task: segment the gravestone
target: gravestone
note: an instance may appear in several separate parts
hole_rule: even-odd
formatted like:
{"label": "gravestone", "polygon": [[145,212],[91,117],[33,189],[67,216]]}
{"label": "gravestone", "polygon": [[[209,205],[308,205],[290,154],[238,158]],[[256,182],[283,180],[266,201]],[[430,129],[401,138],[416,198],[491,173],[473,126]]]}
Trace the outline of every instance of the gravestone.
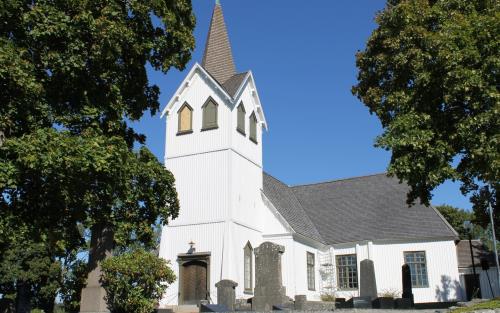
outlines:
{"label": "gravestone", "polygon": [[283,246],[268,242],[264,242],[254,250],[255,258],[255,281],[254,296],[252,300],[252,310],[257,311],[272,311],[274,305],[280,305],[289,301],[285,294],[285,288],[282,284],[282,270],[281,257],[285,250]]}
{"label": "gravestone", "polygon": [[360,297],[370,297],[370,301],[377,297],[377,287],[375,273],[373,260],[365,259],[360,262]]}
{"label": "gravestone", "polygon": [[411,272],[410,268],[408,264],[404,264],[402,267],[402,284],[403,289],[402,298],[400,299],[396,299],[396,308],[403,309],[405,309],[413,307],[413,296],[412,291]]}
{"label": "gravestone", "polygon": [[109,312],[105,299],[106,293],[100,282],[101,272],[100,262],[110,256],[111,256],[113,245],[113,234],[111,228],[100,225],[95,225],[92,229],[91,242],[89,254],[89,267],[90,271],[87,278],[86,287],[82,289],[81,295],[80,310],[81,313],[94,313]]}
{"label": "gravestone", "polygon": [[239,285],[235,282],[231,280],[222,280],[215,284],[215,285],[217,289],[217,303],[218,305],[222,305],[228,308],[230,312],[231,311],[234,311],[235,303],[235,287]]}

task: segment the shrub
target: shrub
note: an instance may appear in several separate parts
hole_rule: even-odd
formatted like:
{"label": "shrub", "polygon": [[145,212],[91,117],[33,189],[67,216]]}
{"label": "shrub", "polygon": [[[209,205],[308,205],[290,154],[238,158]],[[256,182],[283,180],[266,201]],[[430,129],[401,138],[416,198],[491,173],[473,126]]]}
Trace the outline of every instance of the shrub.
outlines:
{"label": "shrub", "polygon": [[126,313],[130,312],[143,313],[151,313],[167,288],[176,278],[174,272],[168,267],[168,262],[146,251],[140,249],[112,257],[102,262],[102,271],[101,282],[107,293],[106,299],[109,310],[113,313]]}
{"label": "shrub", "polygon": [[401,292],[395,289],[383,289],[378,295],[379,297],[390,298],[397,298],[400,296]]}
{"label": "shrub", "polygon": [[335,302],[336,297],[334,293],[322,293],[320,297],[321,301],[328,302]]}

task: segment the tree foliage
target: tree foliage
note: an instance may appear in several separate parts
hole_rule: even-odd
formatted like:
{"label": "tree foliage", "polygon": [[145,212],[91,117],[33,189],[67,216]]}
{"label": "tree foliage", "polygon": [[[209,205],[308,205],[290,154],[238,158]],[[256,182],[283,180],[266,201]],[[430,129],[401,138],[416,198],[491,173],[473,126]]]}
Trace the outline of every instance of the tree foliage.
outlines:
{"label": "tree foliage", "polygon": [[500,2],[496,0],[399,0],[388,2],[386,8],[375,17],[378,25],[367,42],[365,50],[357,53],[356,62],[359,69],[358,84],[353,87],[353,92],[380,120],[384,130],[376,141],[376,145],[391,151],[392,155],[388,172],[408,182],[411,187],[408,199],[410,204],[419,199],[428,205],[434,188],[449,179],[461,181],[461,191],[472,198],[477,218],[485,225],[487,221],[486,204],[490,201],[495,209],[496,224],[500,225],[497,195],[500,179],[500,78],[499,74],[500,56]]}
{"label": "tree foliage", "polygon": [[[460,239],[468,239],[468,235],[469,235],[468,231],[464,227],[464,222],[466,221],[475,222],[475,217],[473,212],[467,211],[448,205],[441,205],[435,207],[443,216],[454,229],[456,230],[460,237]],[[473,238],[478,238],[478,233],[472,235]]]}
{"label": "tree foliage", "polygon": [[[183,69],[190,58],[194,44],[193,31],[195,23],[190,0],[148,0],[144,1],[126,0],[40,0],[36,1],[8,0],[0,4],[0,153],[0,225],[10,225],[5,216],[26,224],[26,239],[30,239],[36,247],[42,246],[47,255],[33,254],[33,260],[46,258],[59,263],[86,245],[81,229],[88,229],[97,224],[105,224],[114,231],[116,244],[122,246],[138,241],[145,247],[154,246],[154,223],[166,223],[168,218],[177,216],[178,204],[173,177],[144,145],[146,138],[130,127],[129,122],[139,120],[147,110],[154,115],[159,109],[159,87],[148,82],[147,67],[166,73],[172,67]],[[10,281],[14,289],[25,283],[29,283],[30,297],[34,296],[34,282],[42,277],[30,279],[28,267],[24,267]],[[15,261],[2,252],[0,263],[6,266]],[[17,232],[8,231],[6,241],[16,242]]]}
{"label": "tree foliage", "polygon": [[148,313],[152,312],[168,286],[175,280],[175,275],[168,265],[166,261],[145,250],[139,249],[106,259],[102,264],[102,268],[103,274],[101,278],[102,284],[106,291],[107,295],[106,300],[109,308],[112,313],[125,313],[129,312]]}

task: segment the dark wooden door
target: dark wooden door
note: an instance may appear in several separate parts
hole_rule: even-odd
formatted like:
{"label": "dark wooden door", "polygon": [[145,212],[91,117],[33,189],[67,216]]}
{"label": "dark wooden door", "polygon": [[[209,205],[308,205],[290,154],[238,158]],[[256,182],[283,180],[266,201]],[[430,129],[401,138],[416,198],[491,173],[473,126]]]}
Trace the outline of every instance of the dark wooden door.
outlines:
{"label": "dark wooden door", "polygon": [[479,275],[479,274],[473,275],[475,274],[465,274],[464,276],[466,295],[468,301],[469,301],[473,298],[481,298],[480,282]]}
{"label": "dark wooden door", "polygon": [[197,304],[201,300],[207,300],[207,263],[200,261],[191,261],[186,263],[182,267],[182,282],[181,293],[182,299],[183,304]]}

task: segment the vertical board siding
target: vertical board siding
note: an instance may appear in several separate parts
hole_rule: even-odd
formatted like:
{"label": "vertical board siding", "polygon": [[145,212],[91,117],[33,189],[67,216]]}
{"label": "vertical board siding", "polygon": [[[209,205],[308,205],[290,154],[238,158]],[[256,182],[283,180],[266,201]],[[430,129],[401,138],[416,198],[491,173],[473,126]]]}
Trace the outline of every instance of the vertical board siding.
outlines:
{"label": "vertical board siding", "polygon": [[176,187],[180,204],[180,208],[179,217],[170,222],[172,225],[200,223],[210,221],[225,219],[229,210],[228,195],[229,189],[227,177],[230,169],[227,166],[229,158],[229,153],[227,150],[212,153],[200,154],[167,160],[166,166],[174,175],[176,182]]}
{"label": "vertical board siding", "polygon": [[[227,134],[230,127],[229,120],[231,116],[231,111],[228,105],[228,101],[222,97],[221,93],[216,91],[213,86],[207,85],[206,80],[196,74],[191,82],[191,86],[186,89],[185,93],[173,107],[166,119],[166,148],[165,155],[167,159],[175,157],[200,153],[228,148],[229,142]],[[210,96],[218,103],[218,128],[206,131],[201,131],[202,127],[202,107]],[[186,101],[193,109],[193,113],[192,133],[178,136],[177,134],[178,128],[178,110]]]}
{"label": "vertical board siding", "polygon": [[[358,283],[359,281],[359,265],[362,260],[367,259],[369,254],[374,263],[377,288],[377,292],[381,293],[386,290],[394,290],[402,292],[402,281],[401,268],[404,263],[404,252],[409,251],[425,251],[429,286],[424,288],[413,288],[414,299],[416,303],[423,302],[428,302],[451,301],[461,298],[456,251],[455,245],[453,241],[432,241],[404,243],[376,243],[370,244],[365,242],[347,247],[334,248],[334,254],[336,255],[356,253],[358,266]],[[358,289],[353,291],[338,291],[338,296],[348,298],[359,295]]]}
{"label": "vertical board siding", "polygon": [[[250,132],[250,127],[249,118],[253,112],[257,110],[254,103],[253,97],[251,93],[252,86],[248,83],[247,83],[238,102],[231,112],[231,141],[233,149],[246,157],[255,163],[262,167],[262,136],[263,130],[260,123],[257,126],[257,144],[249,140]],[[237,107],[242,101],[245,108],[245,135],[243,135],[237,131]]]}

